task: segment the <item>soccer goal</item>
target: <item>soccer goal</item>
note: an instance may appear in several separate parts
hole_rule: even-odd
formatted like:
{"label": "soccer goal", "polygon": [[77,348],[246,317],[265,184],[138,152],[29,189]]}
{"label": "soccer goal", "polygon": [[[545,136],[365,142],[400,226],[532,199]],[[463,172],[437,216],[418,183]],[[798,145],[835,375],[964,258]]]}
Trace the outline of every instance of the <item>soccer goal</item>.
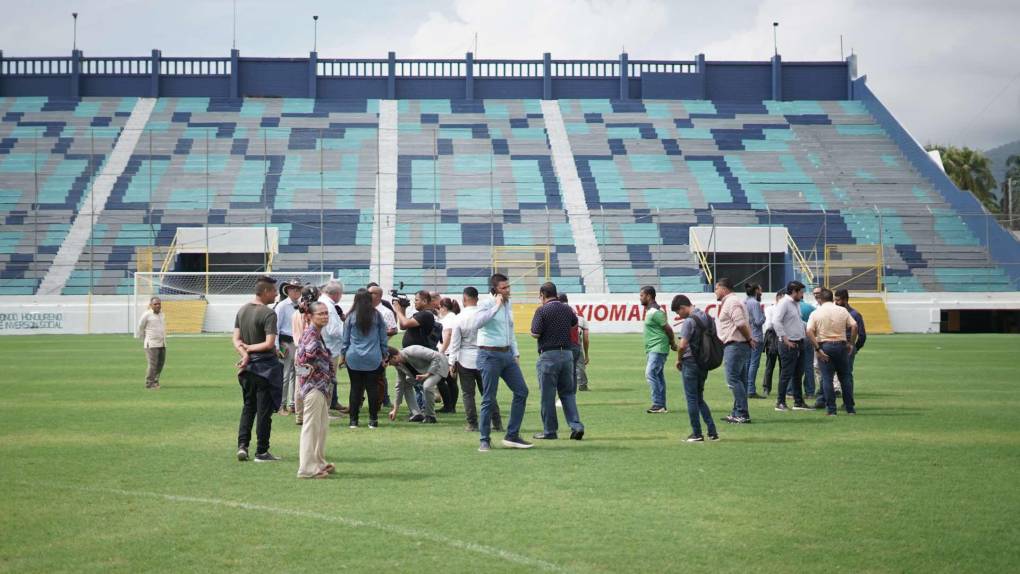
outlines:
{"label": "soccer goal", "polygon": [[494,246],[492,253],[492,267],[494,271],[506,275],[517,292],[537,292],[538,287],[543,283],[550,280],[550,268],[551,250],[549,246]]}
{"label": "soccer goal", "polygon": [[219,331],[223,329],[208,329],[206,318],[210,304],[221,303],[234,308],[253,295],[257,278],[266,275],[273,277],[280,283],[294,278],[303,283],[320,286],[332,279],[332,274],[325,272],[213,272],[209,273],[195,272],[136,272],[134,278],[134,286],[132,304],[132,326],[136,324],[152,297],[160,297],[167,322],[168,334],[201,333],[208,330]]}

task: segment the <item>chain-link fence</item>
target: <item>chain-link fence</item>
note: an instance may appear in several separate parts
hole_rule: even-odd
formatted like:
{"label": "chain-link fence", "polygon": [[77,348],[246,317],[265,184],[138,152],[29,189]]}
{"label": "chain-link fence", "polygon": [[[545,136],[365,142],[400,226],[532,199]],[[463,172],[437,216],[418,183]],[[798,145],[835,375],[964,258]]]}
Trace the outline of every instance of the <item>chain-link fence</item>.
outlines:
{"label": "chain-link fence", "polygon": [[[907,191],[902,202],[872,206],[850,199],[830,210],[796,209],[796,200],[779,208],[732,210],[725,203],[666,209],[650,203],[619,181],[628,201],[602,202],[595,182],[582,181],[594,245],[581,246],[573,220],[586,215],[567,211],[544,137],[535,140],[531,154],[511,154],[487,137],[475,137],[478,127],[444,128],[413,124],[387,134],[370,112],[360,121],[304,127],[277,128],[225,122],[213,126],[190,122],[186,111],[163,112],[149,122],[132,151],[116,148],[124,130],[108,117],[111,126],[75,125],[18,127],[17,140],[3,155],[0,209],[4,217],[0,271],[6,292],[32,294],[46,275],[62,265],[71,270],[63,293],[130,293],[134,271],[316,271],[336,273],[354,286],[385,277],[411,286],[446,289],[482,283],[495,266],[494,255],[501,247],[536,248],[546,252],[545,274],[574,290],[624,292],[648,283],[669,291],[705,290],[712,279],[727,275],[736,282],[755,281],[771,289],[792,277],[882,291],[1017,291],[1020,268],[1014,242],[1012,259],[991,255],[988,246],[1004,246],[1005,229],[1020,227],[1020,215],[957,212],[943,202],[914,202]],[[725,251],[691,248],[689,228],[784,227],[792,244]],[[268,250],[268,240],[218,253],[209,247],[224,228],[276,228],[279,247]],[[207,247],[186,254],[172,250],[177,228],[204,227]],[[594,284],[578,264],[578,249],[598,248],[603,284]],[[852,246],[864,247],[868,260],[834,259]],[[75,253],[73,226],[86,227],[76,257],[61,259],[57,252]],[[121,153],[130,152],[120,171],[110,171]]]}

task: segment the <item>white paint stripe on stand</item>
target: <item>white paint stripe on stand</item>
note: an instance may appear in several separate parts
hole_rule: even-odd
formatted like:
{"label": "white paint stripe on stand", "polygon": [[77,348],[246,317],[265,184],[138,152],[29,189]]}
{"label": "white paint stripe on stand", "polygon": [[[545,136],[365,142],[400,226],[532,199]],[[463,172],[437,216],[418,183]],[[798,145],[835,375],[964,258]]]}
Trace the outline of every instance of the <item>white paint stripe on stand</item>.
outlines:
{"label": "white paint stripe on stand", "polygon": [[84,196],[81,208],[71,226],[37,292],[38,296],[59,295],[62,291],[79,260],[91,235],[93,219],[98,223],[99,215],[103,212],[116,182],[123,172],[132,156],[146,124],[156,103],[156,98],[139,98],[134,107],[107,159],[93,181],[89,193]]}
{"label": "white paint stripe on stand", "polygon": [[596,238],[582,187],[558,102],[554,100],[542,100],[541,105],[546,129],[551,147],[554,168],[559,179],[561,194],[576,244],[576,254],[581,276],[586,293],[604,293],[608,292],[604,271],[604,264]]}
{"label": "white paint stripe on stand", "polygon": [[[445,545],[454,548],[549,572],[568,572],[568,570],[555,564],[494,547],[455,539],[439,534],[419,529],[350,518],[339,515],[268,506],[244,502],[220,499],[168,494],[155,492],[48,484],[49,487],[130,497],[161,499],[170,502],[212,505],[229,508],[262,512],[339,524],[353,528],[370,528],[416,540],[426,541]],[[40,483],[34,483],[30,486],[38,487]]]}
{"label": "white paint stripe on stand", "polygon": [[370,274],[385,291],[392,288],[395,263],[395,240],[398,169],[398,133],[399,121],[398,102],[394,100],[379,100],[378,169],[374,231],[372,235]]}

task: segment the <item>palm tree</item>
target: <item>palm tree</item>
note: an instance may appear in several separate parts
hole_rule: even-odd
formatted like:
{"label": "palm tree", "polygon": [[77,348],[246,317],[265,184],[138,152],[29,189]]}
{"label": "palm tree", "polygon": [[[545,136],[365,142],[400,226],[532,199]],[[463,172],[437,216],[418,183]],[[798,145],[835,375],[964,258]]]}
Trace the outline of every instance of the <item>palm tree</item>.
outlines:
{"label": "palm tree", "polygon": [[997,186],[995,179],[992,173],[990,160],[980,152],[967,147],[943,146],[927,146],[928,150],[937,149],[940,153],[946,174],[959,189],[969,191],[991,212],[999,212],[1000,208],[995,199],[993,192]]}

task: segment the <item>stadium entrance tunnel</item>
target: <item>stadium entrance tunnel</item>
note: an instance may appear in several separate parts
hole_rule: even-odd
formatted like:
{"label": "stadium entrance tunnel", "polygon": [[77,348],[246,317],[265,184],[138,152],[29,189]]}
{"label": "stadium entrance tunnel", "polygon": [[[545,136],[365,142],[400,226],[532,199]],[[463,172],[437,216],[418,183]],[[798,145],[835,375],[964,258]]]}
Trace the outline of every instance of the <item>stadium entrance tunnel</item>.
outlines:
{"label": "stadium entrance tunnel", "polygon": [[957,310],[941,310],[940,332],[945,333],[1005,333],[1020,334],[1020,309],[999,309]]}
{"label": "stadium entrance tunnel", "polygon": [[795,276],[795,256],[792,250],[794,245],[786,228],[781,226],[696,226],[689,229],[689,243],[691,251],[715,281],[724,276],[732,281],[739,291],[745,283],[758,283],[766,293],[777,291]]}
{"label": "stadium entrance tunnel", "polygon": [[278,250],[278,230],[274,227],[183,227],[177,229],[174,240],[163,266],[165,270],[180,272],[246,272],[271,271],[273,259]]}

